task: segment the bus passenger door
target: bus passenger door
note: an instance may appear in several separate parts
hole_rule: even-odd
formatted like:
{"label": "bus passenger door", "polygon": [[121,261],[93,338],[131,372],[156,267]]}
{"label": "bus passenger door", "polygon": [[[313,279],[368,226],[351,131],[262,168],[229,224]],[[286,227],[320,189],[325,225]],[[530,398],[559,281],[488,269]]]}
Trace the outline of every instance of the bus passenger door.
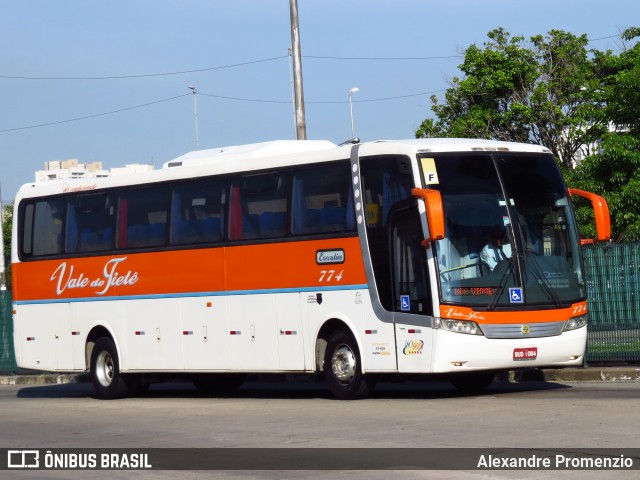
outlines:
{"label": "bus passenger door", "polygon": [[399,372],[427,372],[431,371],[433,338],[433,332],[431,328],[432,316],[431,290],[428,273],[426,251],[422,243],[424,237],[419,213],[414,199],[397,204],[390,214],[388,226],[391,262],[392,304],[395,322],[398,368]]}

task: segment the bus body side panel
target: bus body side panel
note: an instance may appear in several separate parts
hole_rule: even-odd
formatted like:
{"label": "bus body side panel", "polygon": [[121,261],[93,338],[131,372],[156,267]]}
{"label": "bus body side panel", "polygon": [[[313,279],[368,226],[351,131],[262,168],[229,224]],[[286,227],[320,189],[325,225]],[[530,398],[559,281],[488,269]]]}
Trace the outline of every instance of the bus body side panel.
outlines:
{"label": "bus body side panel", "polygon": [[278,340],[276,333],[277,326],[276,309],[276,299],[274,295],[261,295],[233,295],[226,298],[228,317],[227,321],[229,352],[229,368],[233,370],[252,371],[277,371],[279,367]]}
{"label": "bus body side panel", "polygon": [[432,371],[432,364],[435,352],[434,348],[435,340],[434,330],[431,327],[432,317],[412,315],[412,323],[402,322],[402,318],[395,324],[396,330],[397,353],[398,359],[398,371],[402,373],[428,373]]}
{"label": "bus body side panel", "polygon": [[[277,328],[279,359],[279,369],[283,371],[304,371],[307,366],[305,363],[305,347],[304,343],[306,328],[302,319],[301,297],[301,293],[287,293],[276,296],[276,308]],[[308,366],[312,367],[312,363]]]}
{"label": "bus body side panel", "polygon": [[368,373],[379,372],[393,372],[397,370],[396,357],[394,346],[394,337],[393,324],[382,322],[376,317],[371,306],[368,289],[345,290],[335,291],[320,291],[303,294],[302,298],[304,317],[309,324],[309,336],[307,340],[309,347],[305,350],[307,368],[312,368],[318,360],[321,365],[323,359],[316,359],[315,341],[323,325],[330,320],[338,320],[345,324],[354,337],[359,347],[363,370]]}
{"label": "bus body side panel", "polygon": [[382,373],[389,372],[394,372],[398,370],[395,335],[393,323],[381,321],[375,314],[372,305],[369,290],[364,290],[356,298],[356,303],[361,301],[364,312],[364,323],[359,332],[363,341],[362,355],[365,371],[373,373],[378,372]]}
{"label": "bus body side panel", "polygon": [[[123,371],[171,371],[190,370],[298,371],[314,369],[315,337],[305,345],[306,321],[316,322],[310,331],[318,331],[320,325],[333,316],[349,318],[356,308],[358,320],[353,322],[354,334],[360,342],[365,334],[362,319],[362,301],[365,276],[357,236],[331,239],[245,245],[145,253],[124,252],[120,255],[53,259],[14,264],[16,276],[28,278],[14,294],[19,348],[25,367],[61,371],[84,370],[85,342],[90,329],[99,325],[113,333]],[[323,294],[332,312],[304,318],[307,295]],[[49,339],[46,347],[26,345],[26,336]],[[56,344],[51,338],[64,331],[64,346],[57,355]],[[326,263],[317,256],[323,252],[337,263]],[[363,355],[363,365],[368,363],[367,355]]]}
{"label": "bus body side panel", "polygon": [[127,369],[128,356],[121,355],[127,348],[126,342],[127,336],[124,301],[112,301],[102,302],[88,301],[71,303],[73,344],[74,366],[76,371],[84,371],[90,359],[85,357],[85,348],[87,337],[94,327],[106,328],[114,338],[116,347],[120,353],[120,361],[121,369]]}
{"label": "bus body side panel", "polygon": [[41,370],[74,370],[74,354],[72,346],[72,335],[69,303],[57,303],[55,304],[43,304],[21,305],[13,306],[16,312],[14,320],[14,335],[18,365],[21,368]]}
{"label": "bus body side panel", "polygon": [[177,370],[184,368],[182,349],[182,336],[179,299],[173,298],[165,299],[151,299],[125,300],[126,330],[126,338],[121,339],[121,344],[126,345],[121,353],[121,357],[127,359],[126,364],[128,369],[152,371]]}
{"label": "bus body side panel", "polygon": [[227,324],[227,311],[225,298],[221,296],[205,296],[201,297],[180,298],[180,315],[182,319],[182,343],[184,355],[184,369],[189,370],[225,370],[229,368],[229,330]]}

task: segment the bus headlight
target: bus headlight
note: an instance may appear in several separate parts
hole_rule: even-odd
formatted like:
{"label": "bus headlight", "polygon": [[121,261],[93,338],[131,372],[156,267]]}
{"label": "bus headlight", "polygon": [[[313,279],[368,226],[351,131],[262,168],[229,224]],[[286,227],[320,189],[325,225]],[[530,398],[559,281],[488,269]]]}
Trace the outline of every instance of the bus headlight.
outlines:
{"label": "bus headlight", "polygon": [[588,315],[582,315],[580,316],[574,317],[568,320],[565,325],[563,331],[569,331],[581,328],[587,325]]}
{"label": "bus headlight", "polygon": [[434,329],[440,329],[452,332],[473,335],[483,335],[482,331],[477,323],[472,321],[450,320],[451,319],[434,318]]}

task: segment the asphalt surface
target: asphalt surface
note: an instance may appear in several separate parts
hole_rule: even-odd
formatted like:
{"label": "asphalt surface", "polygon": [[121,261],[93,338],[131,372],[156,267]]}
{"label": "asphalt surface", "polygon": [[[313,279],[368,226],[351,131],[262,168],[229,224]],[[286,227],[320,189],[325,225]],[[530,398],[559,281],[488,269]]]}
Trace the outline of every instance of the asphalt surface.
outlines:
{"label": "asphalt surface", "polygon": [[[617,382],[621,383],[640,382],[640,365],[628,365],[626,366],[590,366],[582,368],[548,369],[528,369],[508,372],[497,375],[496,381],[516,383],[532,381],[555,382],[559,383],[570,382]],[[36,374],[0,375],[0,385],[43,385],[91,382],[88,374],[69,374],[43,373]],[[248,380],[262,381],[266,379],[256,375],[255,379]],[[268,376],[267,381],[273,378]],[[295,377],[298,382],[300,377]]]}

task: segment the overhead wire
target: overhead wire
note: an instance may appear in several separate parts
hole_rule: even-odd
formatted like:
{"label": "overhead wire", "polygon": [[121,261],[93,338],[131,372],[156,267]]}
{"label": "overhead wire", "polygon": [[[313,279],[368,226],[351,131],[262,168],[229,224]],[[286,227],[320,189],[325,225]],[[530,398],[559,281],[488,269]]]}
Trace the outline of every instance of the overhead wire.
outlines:
{"label": "overhead wire", "polygon": [[44,77],[28,76],[6,75],[0,75],[0,79],[36,80],[58,81],[77,80],[114,80],[127,79],[144,78],[166,76],[194,73],[232,68],[267,62],[287,58],[287,55],[280,56],[256,60],[221,66],[208,67],[204,68],[179,71],[155,73],[128,75],[121,75],[94,77],[84,76],[86,77]]}
{"label": "overhead wire", "polygon": [[[143,78],[177,75],[233,68],[278,60],[289,57],[287,55],[273,57],[226,65],[178,71],[129,75],[117,75],[97,77],[86,76],[82,77],[44,77],[9,75],[0,75],[0,79],[35,80],[61,81],[66,80],[113,80]],[[0,133],[5,133],[68,123],[120,113],[170,101],[190,95],[192,93],[186,93],[180,95],[106,112],[57,121],[0,130]],[[415,61],[445,59],[462,58],[463,55],[415,57],[354,57],[306,55],[303,58],[354,61]],[[292,104],[291,100],[282,101],[276,100],[244,98],[210,94],[198,92],[197,95],[235,101],[277,104]],[[446,90],[435,91],[379,98],[354,100],[355,103],[386,101],[439,93]],[[344,104],[348,101],[306,101],[307,104]],[[591,39],[590,42],[620,37],[618,35],[612,35]]]}
{"label": "overhead wire", "polygon": [[[0,130],[0,134],[17,131],[51,126],[85,120],[124,112],[174,100],[183,97],[192,95],[192,93],[185,93],[180,95],[115,110],[85,116],[62,120]],[[283,101],[234,97],[197,92],[197,95],[227,100],[249,102],[279,104],[285,104],[289,105],[293,102],[290,100]],[[396,96],[354,100],[354,103],[361,103],[393,100],[440,93],[445,90],[434,90],[436,91],[418,93]],[[306,101],[305,104],[345,104],[349,101]]]}
{"label": "overhead wire", "polygon": [[[195,73],[233,68],[280,60],[289,56],[287,55],[281,55],[272,57],[225,65],[177,71],[121,75],[97,76],[73,76],[67,77],[12,75],[0,75],[0,79],[61,81],[70,80],[116,80],[168,76]],[[370,57],[356,56],[352,57],[344,56],[316,55],[304,55],[303,58],[348,61],[416,61],[450,59],[463,58],[465,55],[457,54],[455,55],[419,56],[413,57]],[[597,41],[615,38],[619,38],[621,34],[616,34],[592,39],[589,39],[589,43]]]}
{"label": "overhead wire", "polygon": [[33,125],[0,130],[0,133],[4,133],[17,131],[56,125],[89,119],[128,111],[174,100],[183,97],[191,95],[190,93],[186,93],[180,95],[155,101],[111,111],[63,120],[39,124]]}

